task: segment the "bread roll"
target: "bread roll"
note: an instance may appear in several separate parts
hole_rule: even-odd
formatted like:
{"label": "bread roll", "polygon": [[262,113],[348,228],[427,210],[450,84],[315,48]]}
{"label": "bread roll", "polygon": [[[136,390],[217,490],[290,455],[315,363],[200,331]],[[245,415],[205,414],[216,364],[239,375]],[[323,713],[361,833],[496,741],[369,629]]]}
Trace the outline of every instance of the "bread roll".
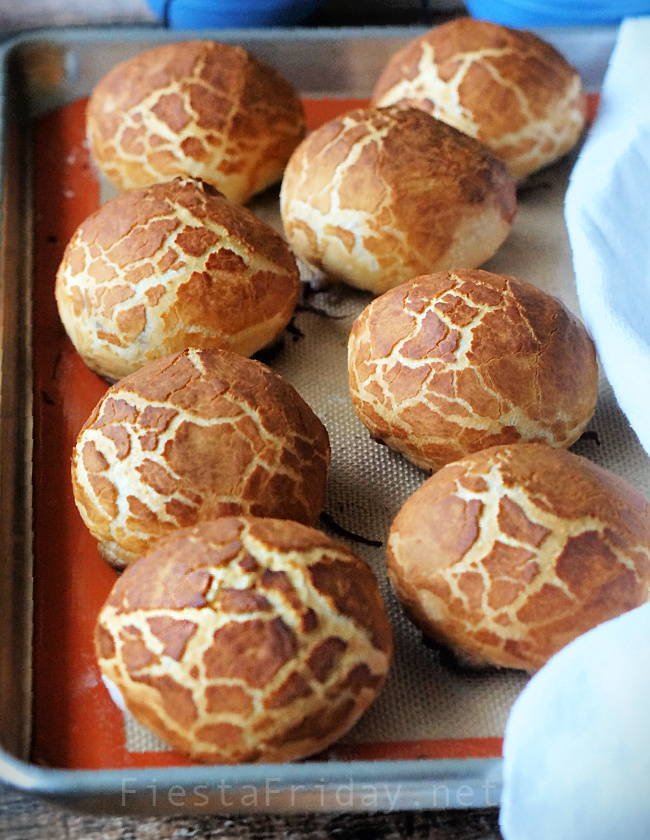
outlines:
{"label": "bread roll", "polygon": [[392,524],[387,545],[389,575],[397,594],[413,621],[431,638],[451,648],[463,661],[476,666],[492,665],[534,672],[565,644],[596,625],[647,602],[650,591],[650,508],[644,496],[620,478],[580,456],[542,444],[516,444],[488,449],[446,466],[428,480],[407,500]]}
{"label": "bread roll", "polygon": [[388,292],[372,301],[355,321],[349,337],[349,374],[350,392],[355,411],[373,435],[425,470],[434,470],[465,455],[498,444],[520,441],[541,441],[564,448],[578,439],[594,411],[598,387],[598,371],[595,348],[584,326],[557,299],[516,278],[478,270],[445,272],[419,277]]}
{"label": "bread roll", "polygon": [[301,101],[292,85],[274,69],[241,47],[204,40],[191,40],[155,47],[117,65],[95,86],[87,106],[87,134],[92,156],[98,167],[119,190],[141,187],[185,174],[212,184],[233,202],[242,203],[281,179],[287,160],[306,132]]}
{"label": "bread roll", "polygon": [[143,555],[158,538],[205,518],[239,513],[293,519],[312,525],[318,519],[324,500],[330,452],[328,434],[322,423],[291,385],[261,363],[227,351],[191,349],[150,363],[111,387],[97,405],[78,436],[72,459],[72,479],[76,504],[86,525],[97,540],[100,556],[119,570]]}
{"label": "bread roll", "polygon": [[513,176],[518,180],[560,158],[576,144],[585,125],[586,99],[579,73],[553,46],[529,32],[463,16],[445,23],[416,38],[391,58],[376,84],[373,101],[379,108],[396,104],[420,108],[489,146],[495,155],[506,162]]}
{"label": "bread roll", "polygon": [[515,186],[504,165],[497,161],[483,145],[417,109],[361,109],[347,113],[316,130],[296,149],[287,166],[281,189],[281,213],[287,238],[297,256],[333,278],[378,294],[418,275],[449,268],[478,266],[494,254],[509,233],[516,211]]}
{"label": "bread roll", "polygon": [[376,579],[369,567],[346,547],[317,531],[294,522],[249,517],[227,517],[182,530],[163,540],[121,576],[100,613],[96,630],[96,652],[102,672],[116,685],[133,716],[168,743],[198,761],[218,764],[289,761],[319,752],[347,731],[382,689],[392,654],[391,629]]}
{"label": "bread roll", "polygon": [[59,313],[68,335],[89,368],[112,382],[140,368],[144,363],[189,347],[229,349],[248,357],[276,339],[292,317],[301,287],[296,260],[282,237],[245,208],[230,203],[211,186],[182,176],[170,181],[123,193],[108,201],[80,225],[67,247],[57,274],[56,296]]}

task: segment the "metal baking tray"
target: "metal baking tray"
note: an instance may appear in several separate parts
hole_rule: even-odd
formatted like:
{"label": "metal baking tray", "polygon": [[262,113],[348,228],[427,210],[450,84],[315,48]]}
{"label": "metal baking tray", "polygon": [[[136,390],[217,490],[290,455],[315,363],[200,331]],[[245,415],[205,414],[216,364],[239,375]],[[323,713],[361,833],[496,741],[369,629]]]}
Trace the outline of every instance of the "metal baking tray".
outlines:
{"label": "metal baking tray", "polygon": [[[33,319],[34,220],[34,124],[44,115],[89,94],[96,82],[115,64],[147,48],[174,40],[204,37],[242,45],[280,70],[307,97],[366,98],[389,56],[423,30],[419,28],[248,30],[173,32],[148,26],[139,28],[63,29],[31,33],[6,42],[0,51],[2,74],[0,82],[0,511],[0,781],[77,809],[124,814],[273,812],[463,808],[497,806],[501,788],[501,759],[497,756],[474,758],[382,758],[342,761],[337,758],[274,766],[163,766],[89,770],[40,765],[31,755],[33,675],[32,668],[34,568],[33,507],[33,348],[40,338]],[[615,38],[615,28],[539,30],[579,68],[589,91],[598,91]],[[52,718],[49,725],[56,730],[60,722]]]}

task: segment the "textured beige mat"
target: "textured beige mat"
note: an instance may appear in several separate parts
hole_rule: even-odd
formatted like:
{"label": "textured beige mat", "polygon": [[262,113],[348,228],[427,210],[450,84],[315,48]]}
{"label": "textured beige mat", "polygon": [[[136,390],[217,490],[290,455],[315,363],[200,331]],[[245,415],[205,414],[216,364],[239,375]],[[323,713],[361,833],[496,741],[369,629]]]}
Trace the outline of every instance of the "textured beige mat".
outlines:
{"label": "textured beige mat", "polygon": [[[407,622],[386,578],[384,545],[390,524],[401,505],[427,476],[390,449],[373,441],[352,410],[347,383],[347,339],[353,320],[372,298],[340,285],[319,290],[309,288],[281,347],[266,352],[261,357],[295,386],[328,428],[333,447],[324,530],[349,542],[352,548],[370,564],[379,579],[395,632],[395,659],[384,693],[343,741],[371,743],[501,737],[511,705],[527,681],[525,675],[513,671],[474,673],[459,669],[442,654],[423,645],[420,634]],[[496,256],[483,268],[515,275],[562,299],[578,315],[569,243],[563,218],[563,199],[574,156],[554,167],[536,176],[520,194],[518,215],[511,235]],[[598,407],[585,436],[571,448],[628,480],[650,496],[650,463],[615,400],[608,384],[601,375]],[[127,748],[132,751],[164,749],[164,745],[127,716],[126,727]],[[252,204],[251,208],[281,231],[276,191],[271,190]],[[110,187],[103,187],[103,200],[111,194]]]}

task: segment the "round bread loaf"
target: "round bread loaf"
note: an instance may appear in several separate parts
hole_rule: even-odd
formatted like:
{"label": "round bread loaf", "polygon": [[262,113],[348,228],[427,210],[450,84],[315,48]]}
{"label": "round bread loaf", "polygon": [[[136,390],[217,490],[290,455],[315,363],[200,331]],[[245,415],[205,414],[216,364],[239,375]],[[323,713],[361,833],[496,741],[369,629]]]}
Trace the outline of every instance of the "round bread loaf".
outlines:
{"label": "round bread loaf", "polygon": [[292,317],[301,289],[297,263],[283,237],[245,208],[231,203],[210,186],[182,176],[169,181],[137,190],[129,190],[106,202],[77,229],[66,249],[56,278],[56,297],[59,313],[68,335],[89,368],[113,382],[140,368],[144,363],[189,347],[230,349],[248,357],[278,338]]}
{"label": "round bread loaf", "polygon": [[517,209],[514,183],[503,164],[496,160],[483,145],[419,110],[394,108],[382,109],[355,109],[316,130],[296,149],[287,166],[281,189],[281,213],[287,239],[298,257],[335,279],[377,294],[421,274],[457,267],[475,268],[493,255],[508,235]]}
{"label": "round bread loaf", "polygon": [[302,104],[293,86],[270,66],[241,47],[195,39],[155,47],[117,65],[95,86],[87,106],[87,135],[93,159],[105,176],[120,190],[144,186],[185,174],[211,183],[233,202],[241,203],[280,180],[288,158],[306,132]]}
{"label": "round bread loaf", "polygon": [[418,107],[488,145],[495,155],[506,162],[513,176],[519,179],[557,160],[575,145],[585,125],[586,113],[586,98],[579,73],[553,46],[531,33],[468,17],[461,17],[445,23],[416,38],[391,58],[376,84],[373,101],[376,106],[400,105]]}
{"label": "round bread loaf", "polygon": [[330,451],[327,429],[291,385],[261,363],[227,351],[191,349],[150,363],[112,386],[100,400],[78,436],[72,456],[72,477],[75,500],[83,519],[97,541],[101,557],[120,570],[146,552],[154,541],[180,527],[191,526],[201,519],[240,513],[294,519],[310,525],[316,523],[324,502]]}
{"label": "round bread loaf", "polygon": [[290,761],[319,752],[346,732],[380,692],[393,654],[391,628],[375,577],[369,567],[342,544],[296,522],[250,517],[226,517],[185,529],[161,541],[119,578],[99,615],[95,636],[97,657],[103,674],[116,685],[133,716],[172,746],[201,762],[224,764]]}
{"label": "round bread loaf", "polygon": [[594,412],[598,387],[598,368],[594,345],[583,325],[556,299],[532,285],[511,277],[478,270],[443,272],[420,277],[389,291],[372,301],[354,322],[349,338],[349,378],[351,398],[357,414],[373,435],[424,469],[434,470],[467,454],[498,444],[522,441],[540,441],[565,448],[577,440]]}
{"label": "round bread loaf", "polygon": [[579,455],[542,444],[519,444],[487,449],[448,465],[431,477],[407,500],[392,524],[387,545],[389,577],[409,616],[428,636],[452,649],[461,659],[474,666],[492,665],[534,671],[571,640],[602,622],[647,602],[650,592],[650,505],[634,487]]}

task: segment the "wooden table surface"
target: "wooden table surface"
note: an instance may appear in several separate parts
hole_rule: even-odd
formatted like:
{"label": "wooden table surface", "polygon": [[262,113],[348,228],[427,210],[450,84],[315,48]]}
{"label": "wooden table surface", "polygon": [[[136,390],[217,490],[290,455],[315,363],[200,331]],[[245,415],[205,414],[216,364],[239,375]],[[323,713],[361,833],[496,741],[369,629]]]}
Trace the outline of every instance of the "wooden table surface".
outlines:
{"label": "wooden table surface", "polygon": [[262,815],[229,817],[219,816],[145,818],[92,816],[77,814],[0,785],[0,837],[4,840],[98,840],[116,840],[121,837],[130,840],[179,840],[187,838],[211,838],[225,840],[407,840],[500,840],[497,810],[403,812],[387,814],[315,814],[286,816]]}

